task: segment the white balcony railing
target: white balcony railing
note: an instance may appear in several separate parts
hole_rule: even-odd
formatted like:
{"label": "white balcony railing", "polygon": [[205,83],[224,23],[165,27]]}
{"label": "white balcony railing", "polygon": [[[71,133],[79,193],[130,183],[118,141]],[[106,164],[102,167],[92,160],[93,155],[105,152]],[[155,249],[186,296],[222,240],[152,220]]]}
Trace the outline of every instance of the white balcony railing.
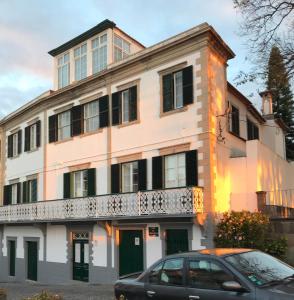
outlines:
{"label": "white balcony railing", "polygon": [[164,215],[184,215],[195,214],[203,211],[203,192],[202,188],[196,187],[186,187],[171,189],[146,191],[137,193],[117,194],[81,198],[47,201],[25,204],[21,204],[5,206],[0,207],[0,223],[35,222],[77,220],[82,220],[131,217],[140,217]]}

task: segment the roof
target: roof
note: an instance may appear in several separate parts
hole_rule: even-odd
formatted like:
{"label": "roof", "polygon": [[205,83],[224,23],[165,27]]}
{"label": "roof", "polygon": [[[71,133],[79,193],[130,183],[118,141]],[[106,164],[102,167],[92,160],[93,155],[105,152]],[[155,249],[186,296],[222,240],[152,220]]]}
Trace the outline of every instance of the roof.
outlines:
{"label": "roof", "polygon": [[96,35],[107,29],[112,29],[115,27],[121,31],[122,33],[135,42],[141,46],[145,48],[145,46],[127,34],[122,30],[120,28],[116,27],[116,24],[112,21],[105,19],[105,20],[83,33],[74,38],[67,42],[48,52],[48,54],[49,54],[54,57],[74,47]]}

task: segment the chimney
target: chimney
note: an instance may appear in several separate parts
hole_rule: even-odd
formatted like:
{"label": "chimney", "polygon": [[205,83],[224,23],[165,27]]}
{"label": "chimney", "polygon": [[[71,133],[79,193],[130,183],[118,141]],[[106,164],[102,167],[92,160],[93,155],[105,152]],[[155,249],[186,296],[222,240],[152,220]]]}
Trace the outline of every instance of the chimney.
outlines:
{"label": "chimney", "polygon": [[265,91],[258,94],[262,97],[262,113],[264,116],[273,115],[273,110],[272,95],[271,91],[267,91],[269,90]]}

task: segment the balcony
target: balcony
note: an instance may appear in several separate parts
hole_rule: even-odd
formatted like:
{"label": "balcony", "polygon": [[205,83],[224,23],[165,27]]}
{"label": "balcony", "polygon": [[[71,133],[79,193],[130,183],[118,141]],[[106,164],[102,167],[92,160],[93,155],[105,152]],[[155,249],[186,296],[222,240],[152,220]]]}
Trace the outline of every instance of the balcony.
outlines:
{"label": "balcony", "polygon": [[48,222],[67,221],[121,219],[125,218],[173,216],[192,216],[203,211],[203,189],[199,187],[187,187],[183,188],[179,188],[147,191],[135,193],[113,194],[100,196],[59,200],[45,201],[33,203],[4,206],[0,207],[0,224],[15,223]]}

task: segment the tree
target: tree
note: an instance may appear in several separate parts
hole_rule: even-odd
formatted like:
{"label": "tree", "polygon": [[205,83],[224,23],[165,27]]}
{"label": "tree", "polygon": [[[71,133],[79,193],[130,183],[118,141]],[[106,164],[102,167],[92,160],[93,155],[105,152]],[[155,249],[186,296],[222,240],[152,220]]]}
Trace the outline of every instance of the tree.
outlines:
{"label": "tree", "polygon": [[248,73],[241,72],[238,77],[239,83],[243,83],[247,81],[252,81],[259,77],[266,78],[266,65],[268,60],[268,56],[273,45],[277,45],[281,49],[281,54],[284,60],[285,68],[289,78],[294,77],[294,0],[282,1],[284,0],[233,0],[235,7],[241,14],[243,18],[241,25],[241,35],[247,37],[250,54],[251,59],[256,63],[257,67]]}
{"label": "tree", "polygon": [[290,129],[290,133],[286,137],[286,153],[288,159],[294,160],[294,105],[293,94],[292,94],[288,76],[286,70],[284,61],[280,51],[277,46],[273,46],[271,50],[268,63],[267,78],[267,89],[272,92],[273,100],[273,109],[275,116],[282,119]]}

